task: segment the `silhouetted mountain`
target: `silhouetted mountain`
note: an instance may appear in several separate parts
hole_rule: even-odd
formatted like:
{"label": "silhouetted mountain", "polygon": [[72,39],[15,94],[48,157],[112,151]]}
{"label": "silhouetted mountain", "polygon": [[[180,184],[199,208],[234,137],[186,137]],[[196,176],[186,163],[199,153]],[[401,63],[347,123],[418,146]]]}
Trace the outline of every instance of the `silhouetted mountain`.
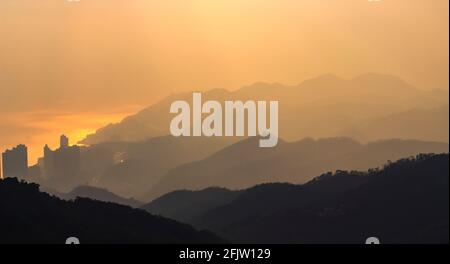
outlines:
{"label": "silhouetted mountain", "polygon": [[371,139],[393,138],[416,139],[431,139],[442,142],[449,142],[449,106],[448,105],[437,108],[427,109],[414,109],[403,112],[391,114],[374,120],[370,120],[357,126],[353,131],[349,131],[345,133],[353,138],[365,141]]}
{"label": "silhouetted mountain", "polygon": [[15,179],[9,178],[0,181],[0,243],[55,243],[62,244],[70,236],[77,236],[82,243],[217,243],[223,240],[208,232],[200,232],[185,224],[152,215],[142,210],[115,204],[96,201],[84,198],[80,198],[73,201],[64,201],[39,191],[39,185],[19,182]]}
{"label": "silhouetted mountain", "polygon": [[[365,239],[372,236],[378,237],[382,243],[449,243],[449,154],[427,155],[421,154],[414,158],[403,159],[393,163],[389,163],[382,169],[372,169],[366,172],[348,171],[340,171],[324,174],[303,185],[283,184],[279,183],[259,185],[243,191],[229,203],[198,214],[188,222],[196,226],[212,230],[233,242],[244,243],[364,243]],[[177,200],[167,200],[166,206],[171,207],[176,206]],[[176,213],[170,213],[178,218],[182,218]]]}
{"label": "silhouetted mountain", "polygon": [[129,199],[121,197],[105,189],[89,186],[78,186],[68,193],[54,193],[47,190],[43,190],[62,199],[67,200],[74,200],[79,197],[80,198],[88,198],[94,200],[114,203],[129,206],[135,208],[141,207],[143,203],[134,199]]}
{"label": "silhouetted mountain", "polygon": [[202,215],[203,213],[215,208],[229,203],[241,193],[237,191],[232,191],[222,188],[208,188],[200,191],[190,191],[186,190],[176,191],[165,195],[141,207],[143,209],[153,214],[160,215],[183,222],[190,222]]}
{"label": "silhouetted mountain", "polygon": [[445,143],[426,142],[411,140],[388,140],[369,143],[364,145],[347,138],[335,138],[314,140],[306,139],[291,143],[281,141],[275,148],[259,148],[257,143],[258,137],[243,140],[220,151],[203,160],[182,165],[169,171],[158,184],[154,186],[143,200],[151,200],[171,191],[183,189],[197,190],[213,186],[235,189],[247,188],[257,184],[275,182],[305,183],[315,176],[326,172],[340,169],[351,170],[364,170],[382,165],[388,161],[415,155],[419,153],[441,153],[448,152],[449,145]]}
{"label": "silhouetted mountain", "polygon": [[[306,137],[323,137],[352,136],[361,125],[371,120],[416,108],[429,108],[448,104],[448,91],[424,91],[417,89],[401,79],[394,76],[370,73],[347,80],[329,74],[307,80],[295,86],[286,86],[279,84],[272,84],[259,82],[232,92],[220,88],[202,93],[203,101],[212,99],[222,102],[226,100],[278,100],[280,105],[280,137],[289,140],[296,140]],[[160,102],[145,109],[134,115],[128,117],[118,124],[110,124],[84,139],[81,143],[92,144],[108,141],[135,141],[156,136],[168,135],[170,121],[174,115],[169,113],[170,104],[176,100],[192,101],[192,93],[184,93],[170,96]],[[436,126],[429,126],[428,133],[414,139],[439,141],[443,133],[448,132],[448,127]],[[394,137],[399,138],[408,138],[402,134],[405,130],[399,129],[395,135],[384,135],[374,138],[369,134],[360,134],[359,137],[370,141]],[[363,130],[358,133],[366,132]]]}

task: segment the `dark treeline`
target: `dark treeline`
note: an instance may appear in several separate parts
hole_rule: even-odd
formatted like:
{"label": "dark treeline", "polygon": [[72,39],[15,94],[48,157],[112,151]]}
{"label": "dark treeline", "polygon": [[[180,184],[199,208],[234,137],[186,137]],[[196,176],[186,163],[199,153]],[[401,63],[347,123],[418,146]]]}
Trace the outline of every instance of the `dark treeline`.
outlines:
{"label": "dark treeline", "polygon": [[14,178],[7,178],[0,181],[0,243],[54,243],[63,244],[68,237],[75,236],[79,238],[82,243],[220,243],[222,240],[211,233],[197,231],[188,225],[160,217],[154,216],[142,210],[120,205],[91,200],[84,198],[79,198],[72,201],[65,201],[41,192],[38,185],[21,182]]}

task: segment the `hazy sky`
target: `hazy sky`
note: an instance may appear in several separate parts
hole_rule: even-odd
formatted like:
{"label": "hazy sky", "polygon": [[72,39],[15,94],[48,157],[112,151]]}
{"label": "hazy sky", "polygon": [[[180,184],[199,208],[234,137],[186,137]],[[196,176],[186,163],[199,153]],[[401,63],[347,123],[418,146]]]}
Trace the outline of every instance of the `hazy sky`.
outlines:
{"label": "hazy sky", "polygon": [[[378,72],[399,75],[418,87],[425,89],[448,89],[449,37],[448,32],[449,0],[383,0],[376,2],[365,0],[114,0],[81,0],[75,3],[64,0],[0,0],[0,147],[28,141],[31,136],[40,143],[49,138],[47,132],[58,133],[54,128],[74,133],[74,124],[79,124],[78,131],[92,130],[129,112],[136,106],[149,104],[169,94],[183,90],[222,88],[234,89],[257,81],[278,82],[295,85],[305,79],[325,73],[331,73],[344,77],[350,77],[367,72]],[[44,125],[32,118],[37,111],[44,120]]]}

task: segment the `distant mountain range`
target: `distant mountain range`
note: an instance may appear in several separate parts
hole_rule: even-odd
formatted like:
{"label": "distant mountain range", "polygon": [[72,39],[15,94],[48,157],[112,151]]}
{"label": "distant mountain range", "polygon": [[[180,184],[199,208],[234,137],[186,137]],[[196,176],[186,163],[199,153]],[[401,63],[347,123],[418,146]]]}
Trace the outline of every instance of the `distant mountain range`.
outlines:
{"label": "distant mountain range", "polygon": [[374,142],[366,144],[361,144],[349,138],[305,139],[290,143],[280,141],[275,148],[259,148],[257,143],[258,137],[246,139],[225,148],[202,160],[181,165],[169,171],[141,200],[151,200],[169,192],[182,189],[197,190],[213,186],[234,189],[248,188],[257,184],[276,182],[304,183],[316,176],[326,172],[342,169],[347,170],[365,170],[376,167],[381,166],[389,160],[396,160],[404,157],[413,156],[419,153],[448,153],[449,147],[447,143],[426,142],[414,140],[387,140]]}
{"label": "distant mountain range", "polygon": [[[30,177],[44,186],[66,193],[79,185],[88,185],[105,189],[127,199],[135,197],[140,200],[149,201],[171,191],[182,189],[196,190],[214,186],[235,189],[247,188],[256,184],[274,182],[304,183],[316,175],[338,169],[355,169],[362,170],[382,165],[387,161],[422,153],[437,153],[448,152],[449,119],[448,92],[440,90],[426,91],[417,89],[401,79],[394,76],[378,74],[365,74],[352,79],[342,79],[332,75],[325,75],[305,81],[295,86],[286,86],[279,84],[256,83],[232,92],[220,89],[203,92],[203,100],[280,100],[280,143],[275,149],[258,149],[256,139],[228,137],[175,137],[168,135],[169,122],[173,116],[169,112],[169,106],[173,101],[181,99],[191,102],[193,93],[173,95],[160,102],[126,118],[122,122],[102,128],[82,142],[90,145],[82,148],[81,161],[82,170],[77,182],[58,186],[38,177]],[[38,174],[41,170],[36,166],[31,172]]]}
{"label": "distant mountain range", "polygon": [[[448,91],[441,90],[425,91],[417,89],[396,76],[370,73],[349,80],[330,75],[323,75],[316,78],[307,80],[295,86],[287,86],[279,84],[257,83],[232,92],[220,89],[203,92],[203,100],[213,99],[222,102],[226,100],[278,100],[280,107],[280,137],[289,141],[296,140],[306,137],[333,137],[348,136],[364,142],[390,138],[398,138],[448,142]],[[102,142],[117,141],[138,141],[151,137],[169,135],[169,125],[173,115],[169,113],[170,104],[176,100],[192,101],[192,93],[184,93],[170,96],[160,102],[145,109],[134,115],[128,117],[118,124],[111,124],[86,137],[81,143],[90,145]],[[410,111],[414,109],[423,109],[419,111]],[[411,128],[420,128],[412,131]],[[442,112],[439,107],[444,107]],[[393,126],[385,126],[393,123]],[[440,112],[435,116],[436,111]]]}
{"label": "distant mountain range", "polygon": [[67,238],[73,236],[79,238],[82,244],[91,243],[114,243],[118,244],[131,243],[223,243],[222,239],[209,232],[195,230],[187,224],[182,224],[175,221],[152,215],[142,210],[115,204],[96,201],[84,198],[80,198],[73,201],[65,201],[41,192],[38,185],[19,182],[15,179],[8,178],[0,181],[0,243],[47,243],[64,244]]}
{"label": "distant mountain range", "polygon": [[[302,185],[276,183],[260,185],[241,191],[227,191],[223,189],[209,189],[195,192],[177,191],[165,195],[142,207],[148,211],[189,223],[199,228],[207,228],[216,232],[230,241],[239,243],[364,243],[366,238],[374,236],[380,239],[382,243],[449,243],[449,154],[423,155],[388,163],[381,169],[372,169],[367,172],[347,171],[340,170],[335,173],[326,173]],[[192,212],[186,208],[195,208]]]}
{"label": "distant mountain range", "polygon": [[400,136],[407,139],[430,139],[441,142],[449,142],[449,105],[445,105],[440,107],[428,109],[418,108],[385,116],[364,122],[356,126],[355,130],[346,132],[348,136],[365,141],[375,138],[395,138]]}

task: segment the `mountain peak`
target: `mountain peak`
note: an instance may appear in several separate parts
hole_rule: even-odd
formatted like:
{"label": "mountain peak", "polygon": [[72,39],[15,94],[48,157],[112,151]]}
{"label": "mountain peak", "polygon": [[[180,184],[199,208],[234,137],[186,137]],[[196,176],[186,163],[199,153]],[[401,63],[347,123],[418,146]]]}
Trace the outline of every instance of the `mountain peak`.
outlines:
{"label": "mountain peak", "polygon": [[321,86],[326,85],[332,83],[341,82],[345,80],[341,78],[336,75],[329,73],[326,74],[323,74],[313,78],[307,79],[300,83],[299,86],[307,86],[314,85]]}
{"label": "mountain peak", "polygon": [[395,75],[382,73],[372,72],[369,72],[358,75],[350,80],[372,80],[376,79],[383,80],[401,82],[405,82],[402,78]]}
{"label": "mountain peak", "polygon": [[384,86],[388,85],[389,87],[393,87],[397,89],[402,89],[415,90],[417,89],[400,77],[394,75],[388,74],[376,73],[371,72],[363,74],[362,74],[350,80],[353,82],[358,83],[365,86]]}

